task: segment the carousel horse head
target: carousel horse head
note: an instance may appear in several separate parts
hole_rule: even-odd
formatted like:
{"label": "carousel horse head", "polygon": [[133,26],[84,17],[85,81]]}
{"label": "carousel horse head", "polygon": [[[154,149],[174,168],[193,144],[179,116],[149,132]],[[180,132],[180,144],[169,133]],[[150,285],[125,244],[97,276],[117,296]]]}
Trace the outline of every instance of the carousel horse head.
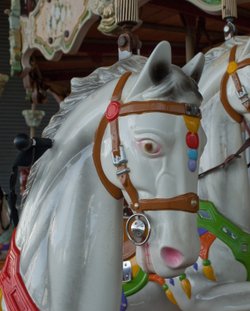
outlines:
{"label": "carousel horse head", "polygon": [[118,83],[96,135],[96,143],[94,149],[94,159],[101,155],[95,162],[100,177],[104,185],[113,196],[124,197],[133,212],[127,223],[126,229],[128,236],[137,246],[137,259],[140,266],[147,272],[156,273],[164,277],[174,276],[184,271],[186,267],[194,263],[199,253],[199,240],[196,227],[196,215],[199,205],[199,200],[196,194],[198,161],[204,145],[204,136],[203,131],[200,127],[200,113],[199,108],[202,98],[195,83],[199,80],[203,66],[203,55],[199,54],[182,69],[171,64],[171,51],[168,42],[162,42],[152,54],[139,76],[124,76]]}

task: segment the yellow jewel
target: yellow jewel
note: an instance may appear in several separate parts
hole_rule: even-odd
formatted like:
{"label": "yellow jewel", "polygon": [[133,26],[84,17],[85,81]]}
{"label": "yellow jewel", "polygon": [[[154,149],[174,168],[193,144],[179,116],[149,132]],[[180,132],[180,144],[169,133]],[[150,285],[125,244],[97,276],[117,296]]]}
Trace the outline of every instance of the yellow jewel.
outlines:
{"label": "yellow jewel", "polygon": [[165,293],[167,297],[170,301],[171,302],[176,305],[178,305],[176,300],[171,290],[169,289],[168,288],[165,292]]}
{"label": "yellow jewel", "polygon": [[179,279],[181,283],[181,286],[183,290],[189,299],[191,298],[191,286],[190,281],[186,278],[186,274],[185,273],[181,275],[180,275]]}
{"label": "yellow jewel", "polygon": [[203,273],[206,277],[208,279],[212,281],[216,281],[216,279],[213,268],[212,269],[211,262],[208,260],[204,260],[203,263]]}
{"label": "yellow jewel", "polygon": [[130,259],[131,264],[132,268],[132,277],[135,278],[138,273],[140,269],[140,268],[137,263],[136,260],[135,255],[134,257]]}
{"label": "yellow jewel", "polygon": [[200,119],[195,117],[189,116],[185,116],[187,115],[183,116],[186,126],[189,131],[189,132],[193,133],[197,133],[200,125]]}
{"label": "yellow jewel", "polygon": [[238,66],[236,62],[234,61],[233,61],[229,63],[227,68],[227,72],[229,75],[232,74],[237,70]]}
{"label": "yellow jewel", "polygon": [[181,286],[185,293],[190,300],[191,296],[191,285],[189,280],[185,278],[186,279],[181,280]]}

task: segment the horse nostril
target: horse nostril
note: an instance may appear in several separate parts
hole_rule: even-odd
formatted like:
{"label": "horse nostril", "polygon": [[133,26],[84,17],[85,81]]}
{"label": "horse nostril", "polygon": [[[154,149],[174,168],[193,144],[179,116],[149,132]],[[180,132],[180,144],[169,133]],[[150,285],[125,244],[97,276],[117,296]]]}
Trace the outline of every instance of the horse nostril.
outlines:
{"label": "horse nostril", "polygon": [[181,266],[184,260],[184,258],[183,254],[179,251],[173,248],[169,247],[165,247],[161,249],[161,256],[164,261],[168,267],[169,266],[171,268],[177,268]]}

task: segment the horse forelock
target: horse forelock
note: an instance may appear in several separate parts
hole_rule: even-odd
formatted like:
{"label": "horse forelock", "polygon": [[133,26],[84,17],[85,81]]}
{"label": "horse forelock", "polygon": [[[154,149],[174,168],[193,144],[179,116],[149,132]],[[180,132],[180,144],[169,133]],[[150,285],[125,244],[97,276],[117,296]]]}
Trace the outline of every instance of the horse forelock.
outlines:
{"label": "horse forelock", "polygon": [[[178,66],[171,65],[171,69],[166,77],[160,81],[161,82],[155,85],[154,83],[143,95],[144,100],[151,99],[155,98],[172,101],[181,102],[188,102],[188,94],[192,94],[192,97],[195,98],[195,101],[201,103],[202,97],[199,91],[196,82],[192,78],[187,76]],[[194,104],[193,100],[190,104]]]}

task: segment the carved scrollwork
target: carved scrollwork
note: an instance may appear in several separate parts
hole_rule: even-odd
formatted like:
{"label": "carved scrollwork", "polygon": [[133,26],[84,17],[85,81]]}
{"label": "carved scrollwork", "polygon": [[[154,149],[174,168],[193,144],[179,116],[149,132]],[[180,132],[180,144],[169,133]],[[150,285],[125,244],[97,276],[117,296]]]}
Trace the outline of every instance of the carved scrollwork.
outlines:
{"label": "carved scrollwork", "polygon": [[[128,10],[129,12],[129,5],[132,5],[132,0],[127,1],[123,0],[117,1],[119,0],[90,0],[89,5],[90,10],[95,14],[99,15],[102,18],[98,27],[98,30],[107,35],[116,35],[122,33],[121,26],[117,24],[117,20],[118,16],[116,15],[119,8],[121,8],[125,6]],[[149,1],[150,0],[138,0],[138,5],[139,7],[143,5]],[[139,21],[134,21],[140,25]]]}
{"label": "carved scrollwork", "polygon": [[101,16],[101,20],[99,26],[98,25],[98,30],[105,34],[111,34],[115,33],[118,29],[119,27],[116,23],[115,19],[115,15],[114,0],[103,0],[97,1],[99,0],[92,0],[94,1],[90,1],[89,6],[93,13],[98,15]]}

